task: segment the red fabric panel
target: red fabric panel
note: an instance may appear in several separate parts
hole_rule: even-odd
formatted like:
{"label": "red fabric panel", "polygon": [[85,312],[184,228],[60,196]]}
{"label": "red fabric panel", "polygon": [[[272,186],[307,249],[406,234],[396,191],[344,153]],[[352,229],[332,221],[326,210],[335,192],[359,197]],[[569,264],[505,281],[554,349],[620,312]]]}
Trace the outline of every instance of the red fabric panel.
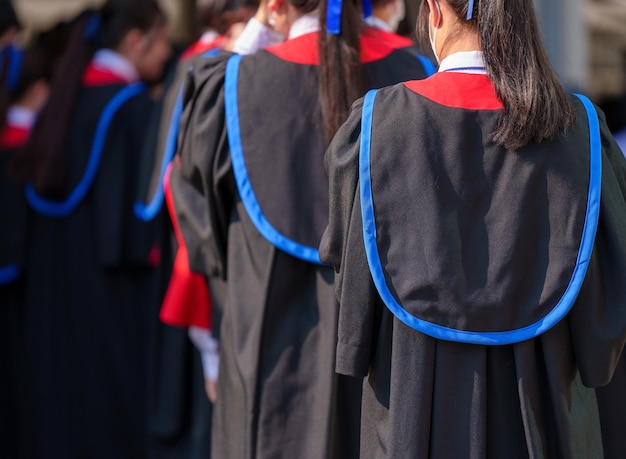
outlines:
{"label": "red fabric panel", "polygon": [[213,49],[222,48],[226,43],[229,37],[222,35],[211,41],[203,42],[199,40],[194,43],[185,50],[181,56],[180,60],[188,60],[203,53]]}
{"label": "red fabric panel", "polygon": [[[313,32],[284,42],[267,48],[266,50],[283,60],[304,65],[319,65],[319,32]],[[414,43],[410,40],[397,35],[367,27],[362,34],[361,39],[361,63],[368,63],[383,59],[397,49],[410,46]]]}
{"label": "red fabric panel", "polygon": [[406,82],[403,84],[410,90],[444,106],[472,110],[494,110],[503,109],[503,105],[496,93],[493,85],[487,75],[450,72],[440,72],[426,79]]}
{"label": "red fabric panel", "polygon": [[127,84],[127,81],[118,75],[110,71],[96,67],[90,64],[83,75],[82,82],[83,85],[88,87],[109,85],[114,84]]}
{"label": "red fabric panel", "polygon": [[0,134],[0,148],[4,150],[16,149],[24,145],[28,137],[30,130],[26,128],[22,127],[7,125]]}
{"label": "red fabric panel", "polygon": [[179,247],[175,259],[172,275],[163,302],[160,313],[160,319],[166,324],[183,327],[195,326],[206,329],[211,331],[211,304],[207,282],[203,275],[190,271],[187,249],[176,216],[174,201],[169,184],[169,179],[172,167],[177,167],[170,163],[164,178],[165,197]]}

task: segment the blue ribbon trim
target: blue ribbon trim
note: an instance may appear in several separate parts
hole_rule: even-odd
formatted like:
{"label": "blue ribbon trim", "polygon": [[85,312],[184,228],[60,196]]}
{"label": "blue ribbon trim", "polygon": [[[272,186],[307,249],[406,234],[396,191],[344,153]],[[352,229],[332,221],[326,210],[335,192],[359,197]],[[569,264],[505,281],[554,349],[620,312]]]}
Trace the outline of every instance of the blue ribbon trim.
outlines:
{"label": "blue ribbon trim", "polygon": [[29,204],[34,210],[45,216],[57,218],[64,218],[71,214],[82,201],[90,189],[96,177],[105,143],[108,130],[113,119],[118,110],[131,98],[145,92],[145,84],[138,83],[128,86],[118,92],[106,106],[100,119],[96,130],[87,167],[85,173],[76,187],[64,201],[52,201],[39,196],[30,182],[26,186],[26,197]]}
{"label": "blue ribbon trim", "polygon": [[[182,117],[183,107],[183,95],[184,85],[181,85],[175,104],[169,126],[161,165],[158,185],[153,196],[146,205],[138,200],[134,205],[134,212],[136,217],[143,221],[148,222],[154,219],[159,212],[163,205],[164,199],[163,179],[165,175],[168,165],[174,157],[176,150],[180,121]],[[203,58],[209,58],[216,57],[220,52],[220,48],[215,48],[205,52],[200,56]]]}
{"label": "blue ribbon trim", "polygon": [[4,267],[0,268],[0,285],[6,285],[15,281],[19,278],[21,274],[21,270],[15,265],[9,265]]}
{"label": "blue ribbon trim", "polygon": [[137,201],[134,205],[134,212],[136,217],[141,220],[147,222],[153,220],[159,212],[162,207],[164,200],[164,195],[163,180],[168,165],[173,158],[176,150],[180,120],[182,116],[183,106],[182,100],[183,86],[180,87],[175,104],[169,126],[161,164],[158,184],[154,194],[147,204]]}
{"label": "blue ribbon trim", "polygon": [[229,144],[234,174],[240,197],[245,208],[253,223],[259,232],[266,240],[279,249],[295,257],[311,263],[322,264],[319,258],[319,251],[315,248],[309,247],[292,240],[278,232],[265,217],[256,197],[248,176],[241,139],[237,97],[238,72],[241,56],[235,55],[229,59],[226,69],[225,82],[225,110]]}
{"label": "blue ribbon trim", "polygon": [[464,343],[486,345],[505,345],[519,342],[537,337],[557,324],[570,310],[583,284],[594,243],[598,220],[600,204],[602,167],[600,130],[597,114],[592,103],[585,96],[577,95],[583,103],[587,113],[590,137],[590,177],[587,208],[582,238],[575,267],[568,286],[556,306],[542,319],[526,327],[509,331],[497,332],[475,332],[453,329],[422,320],[408,313],[396,300],[387,285],[377,246],[377,234],[371,184],[370,155],[373,110],[376,91],[369,91],[365,98],[363,109],[359,164],[361,209],[366,253],[372,277],[379,294],[389,310],[402,322],[412,328],[437,339]]}
{"label": "blue ribbon trim", "polygon": [[427,57],[420,55],[416,55],[417,57],[420,61],[425,71],[426,75],[426,77],[429,77],[437,73],[437,70],[433,63]]}

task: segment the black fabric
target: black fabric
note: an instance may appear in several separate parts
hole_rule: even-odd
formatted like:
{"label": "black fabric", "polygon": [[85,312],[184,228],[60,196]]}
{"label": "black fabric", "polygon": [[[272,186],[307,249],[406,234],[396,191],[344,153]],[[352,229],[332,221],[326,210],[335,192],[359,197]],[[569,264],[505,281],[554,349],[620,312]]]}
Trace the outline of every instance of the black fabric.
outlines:
{"label": "black fabric", "polygon": [[[24,357],[28,365],[28,377],[35,385],[32,396],[35,411],[27,457],[49,458],[146,458],[146,399],[148,340],[151,292],[155,281],[155,271],[147,260],[155,243],[156,227],[134,219],[132,207],[136,194],[139,157],[152,104],[146,95],[132,98],[117,112],[109,130],[96,180],[84,200],[71,215],[62,219],[50,218],[30,211],[25,279],[25,314],[26,332]],[[75,185],[84,173],[97,123],[106,104],[121,88],[118,84],[81,89],[71,123],[68,146],[70,185]]]}
{"label": "black fabric", "polygon": [[[267,51],[262,51],[243,59],[240,65],[238,87],[238,101],[242,147],[250,183],[265,217],[279,233],[308,247],[317,248],[328,219],[328,194],[327,179],[321,155],[303,154],[308,151],[321,152],[326,150],[320,109],[317,96],[318,88],[318,74],[316,65],[295,65],[279,58]],[[414,79],[425,77],[422,65],[414,56],[402,51],[395,51],[385,58],[364,64],[365,88],[377,88],[405,80],[409,74]],[[282,77],[286,72],[291,78]],[[268,90],[279,86],[280,90]],[[287,116],[297,112],[299,116]]]}
{"label": "black fabric", "polygon": [[[589,139],[586,114],[580,102],[577,123],[568,136],[558,142],[506,152],[488,138],[498,124],[499,111],[460,110],[441,106],[405,88],[397,91],[379,93],[372,122],[380,132],[393,132],[393,138],[374,136],[371,146],[371,179],[377,231],[377,243],[388,287],[403,308],[418,318],[441,326],[468,331],[507,331],[523,328],[541,320],[556,306],[570,283],[581,243],[589,190]],[[384,205],[393,202],[406,203],[399,215],[397,205]],[[455,130],[433,129],[433,126],[456,126]],[[411,117],[400,117],[399,113],[411,113]],[[439,146],[434,154],[431,145]]]}
{"label": "black fabric", "polygon": [[[208,275],[214,311],[220,315],[220,372],[217,404],[214,408],[212,446],[212,457],[232,458],[349,458],[358,456],[357,422],[360,400],[360,380],[340,377],[333,373],[337,313],[332,269],[300,261],[275,248],[260,235],[244,208],[234,182],[224,111],[225,54],[196,67],[186,84],[182,139],[179,148],[182,166],[172,172],[171,183],[179,221],[187,245],[192,269]],[[238,84],[244,154],[256,195],[269,221],[290,237],[316,245],[328,218],[328,181],[322,169],[324,146],[318,104],[317,67],[284,62],[265,50],[254,55],[243,57]],[[366,85],[381,85],[423,76],[423,69],[413,55],[392,53],[385,60],[365,65]]]}
{"label": "black fabric", "polygon": [[[624,435],[606,435],[612,429],[622,429],[616,415],[626,394],[612,383],[611,404],[598,398],[594,389],[611,381],[626,339],[626,292],[617,277],[626,267],[626,237],[623,231],[626,220],[626,164],[601,118],[603,146],[603,184],[599,226],[589,270],[577,300],[568,316],[540,337],[513,345],[491,347],[435,340],[403,324],[386,308],[375,290],[365,254],[359,194],[358,164],[362,105],[360,100],[327,151],[325,159],[330,181],[330,220],[320,248],[321,259],[336,267],[336,293],[340,303],[337,357],[337,372],[366,379],[363,391],[361,457],[376,458],[558,458],[622,457]],[[424,264],[441,267],[443,260],[458,259],[457,270],[467,254],[486,253],[488,281],[494,285],[478,303],[465,303],[471,310],[507,297],[496,317],[488,317],[480,328],[487,329],[508,315],[527,317],[526,303],[511,302],[510,291],[502,291],[503,284],[518,289],[508,276],[516,272],[525,293],[543,283],[528,259],[533,257],[540,273],[547,273],[545,253],[553,246],[540,237],[516,238],[520,231],[539,233],[547,227],[561,228],[562,218],[571,223],[564,233],[550,236],[571,246],[579,229],[578,221],[586,206],[576,205],[587,191],[573,166],[588,170],[588,130],[583,109],[577,104],[579,118],[563,139],[540,146],[529,146],[522,152],[496,151],[485,139],[493,125],[491,113],[438,106],[414,95],[407,99],[406,88],[400,85],[382,91],[374,110],[372,170],[375,178],[399,192],[402,185],[410,190],[396,195],[379,191],[374,204],[377,214],[396,219],[378,227],[378,240],[396,239],[390,245],[399,244],[417,259],[392,271],[380,245],[383,267],[394,283],[406,281],[413,275],[424,283],[419,293],[427,297],[441,287],[442,277],[433,269],[432,285],[419,276]],[[464,230],[451,230],[439,216],[449,209],[454,218],[465,211],[462,200],[453,197],[451,183],[460,186],[462,176],[465,180],[457,195],[488,201],[458,226]],[[468,230],[484,222],[486,210],[500,216],[512,233],[492,241]],[[454,322],[444,314],[457,314],[447,294],[429,298],[447,323]],[[511,254],[507,276],[491,269],[503,249]],[[420,254],[416,234],[437,245],[438,250]],[[420,161],[420,168],[406,169],[407,161]],[[547,186],[561,173],[562,186]],[[446,287],[462,292],[453,277]],[[543,180],[533,180],[553,161]],[[499,198],[486,182],[497,188],[507,199]],[[567,254],[563,260],[548,260],[555,263],[572,262]],[[406,133],[408,123],[414,123],[412,135]],[[520,187],[525,179],[530,190]]]}
{"label": "black fabric", "polygon": [[[159,230],[157,237],[162,255],[152,296],[150,317],[147,401],[147,425],[149,458],[153,459],[210,458],[210,426],[212,407],[205,393],[203,371],[200,356],[188,337],[187,329],[175,327],[162,323],[159,318],[160,308],[171,276],[173,256],[177,248],[164,199],[161,209],[154,218]],[[172,113],[180,87],[192,62],[183,60],[175,66],[168,76],[169,87],[163,99],[153,111],[148,138],[143,150],[138,191],[139,200],[146,203],[153,197],[159,183],[164,149]]]}
{"label": "black fabric", "polygon": [[[20,444],[26,441],[25,428],[25,414],[28,410],[28,396],[27,383],[23,376],[22,360],[23,314],[23,282],[21,277],[10,283],[0,286],[0,322],[3,328],[0,334],[0,457],[11,459],[19,457]],[[9,164],[15,152],[14,148],[10,150],[0,149],[0,269],[13,266],[21,270],[24,265],[24,238],[26,223],[26,204],[22,188],[10,175]]]}

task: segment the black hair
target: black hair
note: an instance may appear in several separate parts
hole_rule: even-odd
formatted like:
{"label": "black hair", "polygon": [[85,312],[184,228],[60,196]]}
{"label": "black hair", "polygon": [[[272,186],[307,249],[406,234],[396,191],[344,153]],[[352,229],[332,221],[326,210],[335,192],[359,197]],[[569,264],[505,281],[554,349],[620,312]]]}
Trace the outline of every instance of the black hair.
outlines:
{"label": "black hair", "polygon": [[0,0],[0,35],[4,34],[8,30],[12,28],[20,29],[21,25],[19,21],[12,5],[9,0]]}
{"label": "black hair", "polygon": [[116,48],[130,30],[139,29],[146,32],[165,23],[165,18],[155,0],[109,0],[100,11],[89,10],[82,13],[73,21],[66,46],[53,75],[48,102],[39,117],[25,146],[14,158],[13,167],[14,172],[20,179],[32,181],[34,188],[40,195],[50,198],[64,197],[66,192],[67,151],[66,144],[70,121],[81,85],[82,76],[97,48]]}
{"label": "black hair", "polygon": [[328,144],[339,128],[347,119],[351,105],[357,99],[362,96],[364,91],[363,74],[360,58],[360,35],[363,28],[362,10],[360,0],[344,0],[342,5],[341,24],[340,34],[331,34],[326,31],[326,13],[328,0],[323,0],[321,7],[322,14],[320,15],[321,25],[320,56],[320,102],[324,125],[324,133]]}
{"label": "black hair", "polygon": [[196,7],[197,19],[199,23],[200,29],[204,29],[208,28],[216,30],[220,34],[225,34],[233,22],[234,18],[232,13],[239,7],[239,2],[232,0],[196,0]]}
{"label": "black hair", "polygon": [[[573,124],[576,114],[569,97],[558,80],[541,41],[532,0],[475,0],[471,20],[466,21],[469,1],[465,0],[439,0],[447,3],[457,15],[460,26],[473,30],[479,34],[488,74],[504,107],[499,123],[493,135],[494,142],[510,149],[517,149],[530,143],[553,139]],[[424,43],[428,38],[428,3],[423,0],[420,10],[418,25],[420,37]]]}

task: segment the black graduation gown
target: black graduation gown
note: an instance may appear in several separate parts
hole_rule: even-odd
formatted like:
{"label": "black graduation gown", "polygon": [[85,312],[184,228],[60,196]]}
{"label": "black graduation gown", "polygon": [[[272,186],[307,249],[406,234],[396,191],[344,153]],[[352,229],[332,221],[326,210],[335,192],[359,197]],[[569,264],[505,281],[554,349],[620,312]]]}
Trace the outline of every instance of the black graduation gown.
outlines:
{"label": "black graduation gown", "polygon": [[[334,295],[332,269],[313,261],[328,215],[328,184],[322,161],[325,144],[318,105],[317,33],[306,35],[241,58],[234,86],[224,87],[226,65],[225,55],[198,67],[188,82],[179,149],[183,165],[173,169],[170,183],[180,224],[187,246],[191,268],[208,276],[214,309],[221,317],[221,327],[213,329],[220,341],[220,368],[218,395],[212,422],[212,456],[222,458],[319,458],[355,456],[355,436],[345,431],[358,425],[358,398],[356,418],[348,405],[359,393],[359,380],[339,379],[333,374],[337,307]],[[416,58],[385,43],[364,38],[362,44],[366,87],[375,87],[424,76],[424,69]],[[239,174],[245,188],[246,176],[261,210],[250,213],[255,205],[248,188],[245,204],[234,180],[234,148],[244,155],[248,176]],[[225,93],[230,91],[229,102],[236,100],[238,122],[226,126]],[[281,248],[268,241],[267,237],[283,241]],[[266,237],[260,233],[272,226]],[[235,116],[232,104],[228,116]]]}
{"label": "black graduation gown", "polygon": [[26,219],[26,204],[21,186],[11,177],[9,165],[15,153],[27,138],[28,130],[8,125],[0,135],[0,323],[2,327],[0,334],[0,456],[9,459],[18,457],[19,445],[22,435],[23,415],[28,401],[24,387],[27,382],[22,378],[21,363],[21,338],[23,306],[22,277],[24,262],[24,239]]}
{"label": "black graduation gown", "polygon": [[[139,221],[133,214],[133,202],[137,192],[138,165],[152,103],[144,90],[126,100],[113,115],[104,139],[102,155],[93,180],[82,199],[67,215],[60,217],[41,213],[41,209],[31,211],[26,269],[26,357],[29,365],[29,377],[38,384],[33,395],[37,408],[37,425],[33,426],[31,451],[26,456],[41,458],[141,458],[146,456],[146,397],[148,348],[149,302],[159,252],[155,250],[153,224]],[[106,107],[127,87],[105,73],[97,76],[96,84],[83,87],[78,96],[68,135],[69,162],[68,169],[70,189],[75,191],[85,177],[87,165],[91,160],[95,133]]]}
{"label": "black graduation gown", "polygon": [[[572,96],[578,115],[575,124],[559,139],[509,152],[489,140],[502,107],[487,76],[440,73],[428,79],[379,91],[375,99],[371,129],[362,120],[363,99],[355,104],[349,118],[330,145],[325,158],[331,186],[330,221],[320,247],[321,258],[337,270],[336,292],[340,302],[337,356],[337,372],[364,378],[361,456],[371,458],[616,458],[624,455],[604,454],[600,429],[619,429],[621,433],[610,441],[624,443],[624,423],[598,413],[595,389],[610,382],[626,339],[626,291],[620,278],[626,267],[626,205],[626,164],[601,117],[597,146],[602,165],[593,169],[601,181],[601,196],[589,200],[590,190],[600,191],[590,177],[590,129],[583,104]],[[364,133],[370,134],[369,162],[360,148]],[[626,396],[623,384],[613,399],[621,407]],[[592,228],[599,204],[599,220],[594,241]],[[588,260],[580,259],[582,239]],[[421,331],[413,328],[419,318]]]}
{"label": "black graduation gown", "polygon": [[211,405],[205,393],[202,365],[199,353],[188,338],[187,329],[163,323],[159,318],[159,312],[172,271],[172,256],[176,250],[176,244],[163,196],[163,181],[164,165],[171,161],[168,139],[171,135],[172,121],[182,84],[189,68],[197,58],[196,54],[210,51],[206,48],[195,45],[188,49],[170,72],[168,90],[153,115],[149,138],[143,152],[139,189],[140,198],[135,204],[135,214],[142,220],[155,222],[158,226],[158,239],[162,254],[151,304],[150,349],[148,387],[148,415],[149,457],[154,459],[169,458],[210,458],[210,433]]}

